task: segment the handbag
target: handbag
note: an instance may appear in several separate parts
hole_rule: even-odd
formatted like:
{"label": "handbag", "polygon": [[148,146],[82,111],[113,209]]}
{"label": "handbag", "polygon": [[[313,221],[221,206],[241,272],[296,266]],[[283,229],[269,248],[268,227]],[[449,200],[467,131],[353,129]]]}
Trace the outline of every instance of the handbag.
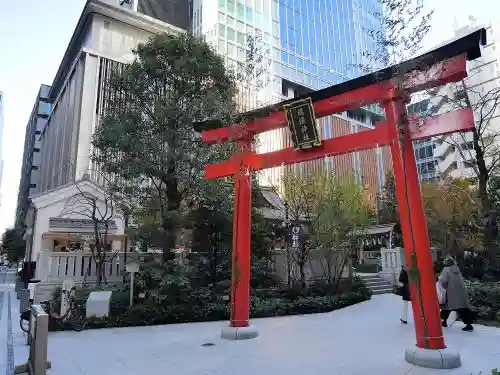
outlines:
{"label": "handbag", "polygon": [[442,305],[446,304],[447,298],[447,294],[446,290],[439,281],[436,284],[437,295],[439,304]]}
{"label": "handbag", "polygon": [[396,285],[395,288],[395,294],[399,296],[402,296],[403,294],[403,284],[399,283],[401,284]]}

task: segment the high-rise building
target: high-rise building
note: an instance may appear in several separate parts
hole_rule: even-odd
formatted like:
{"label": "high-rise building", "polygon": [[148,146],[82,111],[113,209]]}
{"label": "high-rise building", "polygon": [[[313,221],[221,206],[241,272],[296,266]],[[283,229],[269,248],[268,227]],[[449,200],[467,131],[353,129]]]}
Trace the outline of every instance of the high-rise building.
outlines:
{"label": "high-rise building", "polygon": [[[481,132],[486,139],[489,134],[495,135],[490,139],[496,139],[500,129],[500,107],[496,102],[500,94],[500,55],[494,46],[500,37],[499,32],[490,25],[486,27],[488,44],[483,48],[482,57],[474,61],[468,62],[468,78],[458,83],[442,87],[430,97],[411,106],[409,112],[418,110],[412,106],[419,106],[418,111],[422,111],[428,115],[444,113],[459,108],[470,106],[474,111],[476,126],[482,128]],[[473,149],[473,133],[461,133],[442,136],[416,142],[415,147],[415,154],[421,180],[428,181],[450,177],[455,178],[475,178],[477,175],[474,169],[475,163],[475,153]],[[469,25],[456,30],[455,37],[460,37],[472,31],[476,26]],[[487,163],[491,161],[487,156]],[[494,103],[491,107],[489,103]]]}
{"label": "high-rise building", "polygon": [[[333,85],[361,75],[360,67],[370,64],[363,56],[365,51],[374,51],[377,47],[366,30],[380,30],[381,26],[373,14],[380,11],[380,3],[375,0],[218,0],[216,7],[213,0],[192,0],[192,31],[204,35],[219,53],[226,56],[226,63],[229,68],[235,68],[245,61],[249,35],[257,39],[264,54],[264,63],[267,71],[262,80],[268,84],[260,90],[253,102],[255,106],[267,104]],[[367,184],[374,195],[381,191],[387,169],[391,165],[387,148],[380,148],[307,163],[293,168],[301,170],[329,169],[337,174],[350,173],[361,183]],[[319,119],[320,134],[326,138],[364,130],[373,127],[377,115],[371,111],[359,110]],[[267,152],[290,146],[291,142],[287,129],[280,129],[260,135],[258,152]],[[263,172],[260,177],[261,184],[279,186],[283,168],[275,168]]]}
{"label": "high-rise building", "polygon": [[[490,25],[486,27],[488,44],[484,47],[481,58],[476,61],[469,62],[468,71],[468,78],[458,84],[445,87],[439,92],[435,100],[435,111],[440,113],[448,111],[457,106],[469,106],[473,107],[476,124],[485,140],[489,135],[494,135],[495,141],[500,130],[500,106],[495,103],[493,107],[489,104],[497,101],[500,94],[500,54],[495,47],[500,36],[499,30]],[[437,167],[439,172],[443,177],[447,176],[457,178],[468,178],[477,176],[474,171],[475,155],[472,145],[472,133],[458,134],[441,137],[435,140],[436,144],[434,155],[437,161]],[[476,26],[470,25],[459,29],[455,33],[458,38],[470,31]],[[443,96],[452,100],[442,100]]]}
{"label": "high-rise building", "polygon": [[[424,139],[422,140],[414,141],[414,150],[417,168],[421,182],[427,182],[439,180],[439,174],[437,168],[437,161],[434,155],[434,151],[436,144],[434,139]],[[407,109],[409,116],[415,115],[419,117],[423,117],[431,115],[431,110],[430,106],[431,102],[430,98],[426,98],[409,105]]]}
{"label": "high-rise building", "polygon": [[111,95],[106,82],[113,68],[132,61],[133,57],[132,49],[140,43],[147,41],[150,36],[159,33],[181,33],[183,30],[154,18],[137,12],[130,8],[133,2],[118,0],[90,0],[86,5],[75,29],[47,96],[48,101],[52,102],[52,110],[40,135],[41,146],[39,176],[36,189],[39,194],[82,178],[83,174],[90,173],[93,178],[97,176],[96,169],[91,160],[91,137],[100,120],[104,107],[105,100]]}
{"label": "high-rise building", "polygon": [[[264,61],[267,67],[264,80],[269,83],[255,94],[254,106],[267,104],[343,81],[359,74],[355,64],[362,62],[362,52],[371,45],[363,30],[375,27],[375,19],[369,14],[376,9],[377,0],[299,1],[255,0],[92,0],[87,3],[79,20],[47,97],[52,103],[52,110],[40,135],[41,145],[39,175],[36,188],[39,193],[59,187],[80,178],[84,174],[95,170],[91,160],[91,136],[101,117],[107,92],[105,81],[113,67],[131,61],[132,49],[155,33],[179,33],[187,28],[203,35],[226,59],[227,66],[231,68],[245,59],[248,35],[256,37],[265,56]],[[338,175],[342,169],[355,176],[359,182],[368,185],[374,195],[382,188],[386,171],[391,165],[387,150],[380,148],[333,158],[312,164],[308,168],[333,169]],[[373,127],[373,114],[367,111],[357,111],[332,116],[320,120],[320,132],[326,137],[341,135]],[[262,136],[260,140],[260,153],[285,147],[290,143],[286,128]],[[279,185],[281,170],[270,170],[261,176],[261,182],[267,185]]]}
{"label": "high-rise building", "polygon": [[40,164],[41,144],[40,135],[46,125],[51,112],[51,102],[48,96],[51,87],[47,85],[41,85],[26,127],[24,147],[18,196],[15,223],[18,227],[22,226],[29,206],[29,196],[38,192],[40,188],[39,184],[40,178]]}
{"label": "high-rise building", "polygon": [[190,26],[190,9],[189,4],[191,0],[104,0],[114,5],[118,5],[125,8],[133,10],[153,18],[157,19],[174,26],[187,30]]}

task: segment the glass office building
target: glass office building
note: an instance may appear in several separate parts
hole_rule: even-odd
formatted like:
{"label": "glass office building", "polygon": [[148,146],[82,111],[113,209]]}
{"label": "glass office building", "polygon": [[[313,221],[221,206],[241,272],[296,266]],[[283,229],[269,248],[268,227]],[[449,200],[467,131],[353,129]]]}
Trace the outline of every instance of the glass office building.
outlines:
{"label": "glass office building", "polygon": [[279,72],[285,78],[315,89],[319,89],[342,82],[361,74],[359,65],[369,63],[363,60],[363,52],[377,48],[373,40],[368,36],[367,31],[379,28],[373,13],[379,11],[379,4],[377,0],[280,0],[279,2],[273,1],[274,6],[278,6],[278,11],[273,13],[273,22],[278,22],[279,32],[280,59]]}
{"label": "glass office building", "polygon": [[208,41],[215,42],[218,52],[228,55],[229,62],[245,59],[246,34],[256,35],[260,33],[263,37],[264,49],[272,61],[270,71],[277,76],[311,89],[320,89],[361,75],[360,64],[367,65],[370,63],[363,56],[364,51],[373,51],[377,48],[375,43],[368,35],[368,30],[379,30],[380,26],[373,14],[381,11],[380,4],[375,0],[218,0],[217,26],[213,33],[203,20],[203,16],[211,18],[206,9],[210,0],[194,0],[193,29],[208,36]]}
{"label": "glass office building", "polygon": [[[254,102],[255,106],[276,102],[346,81],[362,74],[361,66],[371,65],[362,53],[366,51],[375,52],[376,44],[368,35],[368,30],[380,30],[380,26],[373,14],[380,11],[380,3],[376,0],[192,0],[190,4],[192,29],[195,33],[204,35],[207,41],[215,47],[218,53],[225,56],[227,67],[235,68],[246,59],[247,35],[260,36],[260,47],[265,56],[266,76],[262,78],[266,84],[259,94],[260,100]],[[361,131],[364,125],[371,127],[373,123],[370,113],[350,113],[338,114],[345,120],[355,122],[353,126],[345,124],[340,125],[331,117],[319,120],[322,137],[338,136],[344,134],[344,130],[339,131],[339,127],[346,128],[348,132]],[[290,145],[286,130],[282,129],[264,134],[260,137],[260,152],[268,152]],[[262,178],[261,183],[275,185],[280,173],[276,169],[263,172],[269,176]],[[354,152],[351,156],[353,167],[349,169],[358,171],[360,156]],[[330,169],[335,169],[334,161],[327,158],[325,166]],[[378,179],[383,182],[383,175]],[[386,172],[381,170],[381,175]]]}

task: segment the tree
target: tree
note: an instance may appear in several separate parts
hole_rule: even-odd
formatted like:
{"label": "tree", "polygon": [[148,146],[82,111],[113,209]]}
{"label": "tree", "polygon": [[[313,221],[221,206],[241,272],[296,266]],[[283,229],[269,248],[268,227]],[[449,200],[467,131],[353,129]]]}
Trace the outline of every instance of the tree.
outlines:
{"label": "tree", "polygon": [[316,204],[311,222],[312,242],[313,248],[317,248],[321,256],[321,262],[323,270],[323,277],[331,287],[332,285],[336,291],[346,269],[351,263],[353,253],[357,252],[367,228],[372,222],[372,208],[368,202],[366,191],[358,186],[354,180],[340,181],[333,177],[328,176],[320,187],[320,198]]}
{"label": "tree", "polygon": [[[325,177],[319,174],[315,175],[311,174],[305,175],[295,173],[291,170],[287,170],[283,175],[283,182],[284,190],[283,195],[288,205],[290,219],[298,224],[309,223],[310,219],[314,213],[314,208],[320,198],[320,193],[319,189],[325,181]],[[305,266],[310,258],[310,252],[311,248],[305,242],[305,238],[300,238],[300,245],[292,250],[288,248],[287,258],[289,258],[298,266],[301,289],[305,290],[306,286],[306,281]],[[287,267],[291,267],[290,263]]]}
{"label": "tree", "polygon": [[346,268],[350,263],[353,251],[357,251],[365,229],[372,221],[372,209],[368,203],[366,192],[362,189],[351,179],[341,181],[330,175],[322,173],[306,175],[287,173],[284,177],[285,197],[289,206],[292,220],[301,221],[307,221],[310,228],[308,241],[301,240],[302,245],[292,252],[292,258],[299,268],[300,282],[302,289],[306,289],[306,280],[305,265],[312,260],[313,255],[318,258],[321,269],[321,276],[330,286],[337,288]]}
{"label": "tree", "polygon": [[[72,217],[84,217],[92,221],[92,238],[89,242],[89,247],[96,270],[96,286],[100,287],[101,283],[105,280],[105,265],[113,260],[117,254],[112,248],[112,239],[110,239],[110,229],[116,225],[115,221],[122,218],[122,214],[119,209],[118,202],[112,191],[107,190],[91,183],[88,181],[88,174],[81,180],[74,183],[79,192],[68,199],[59,216],[63,217],[67,216]],[[88,188],[90,183],[92,188]]]}
{"label": "tree", "polygon": [[[490,262],[497,266],[499,261],[495,242],[497,234],[496,215],[494,199],[491,194],[495,192],[488,188],[491,177],[499,174],[500,162],[500,133],[498,126],[498,116],[500,112],[500,87],[488,87],[488,84],[480,84],[474,83],[475,77],[482,74],[482,68],[475,68],[467,80],[463,80],[438,90],[431,91],[435,105],[428,110],[433,113],[437,111],[444,112],[465,108],[470,108],[474,111],[475,129],[471,133],[462,133],[443,138],[441,141],[451,144],[458,153],[462,159],[473,172],[473,176],[477,179],[477,192],[481,207],[484,246],[487,251]],[[474,64],[481,64],[480,60]]]}
{"label": "tree", "polygon": [[380,223],[398,223],[399,221],[398,205],[397,201],[396,192],[395,179],[393,173],[388,173],[386,177],[386,181],[384,186],[382,192],[378,198],[378,219]]}
{"label": "tree", "polygon": [[160,34],[134,49],[135,60],[113,76],[109,83],[110,88],[116,95],[108,104],[107,111],[93,139],[93,144],[96,149],[94,159],[105,171],[126,181],[128,187],[134,186],[134,194],[139,197],[139,202],[154,195],[161,214],[161,227],[163,234],[163,261],[172,258],[170,250],[174,248],[179,237],[183,211],[195,205],[198,200],[203,198],[203,189],[206,185],[202,178],[204,165],[221,160],[229,148],[222,145],[205,145],[193,128],[193,122],[198,119],[213,118],[227,119],[235,108],[233,97],[236,92],[232,77],[225,69],[223,59],[215,53],[205,41],[189,34],[176,35]]}
{"label": "tree", "polygon": [[207,282],[215,286],[220,280],[229,280],[231,274],[230,270],[232,239],[232,206],[233,202],[232,195],[232,186],[221,180],[216,180],[208,187],[212,188],[212,193],[207,195],[205,199],[199,202],[198,206],[185,218],[186,226],[191,229],[191,235],[190,250],[197,255],[191,257],[197,270],[197,275],[203,282]]}
{"label": "tree", "polygon": [[439,247],[443,253],[455,256],[462,254],[466,250],[477,250],[482,240],[480,228],[477,225],[477,220],[480,213],[480,205],[476,195],[475,189],[471,183],[465,180],[454,179],[447,179],[437,183],[427,183],[422,185],[422,192],[426,214],[429,236],[432,244]]}
{"label": "tree", "polygon": [[10,228],[6,229],[2,236],[2,242],[1,251],[2,255],[6,257],[7,261],[11,263],[17,263],[24,258],[26,249],[26,244],[23,238],[23,230],[19,228]]}
{"label": "tree", "polygon": [[422,48],[422,44],[431,27],[430,23],[433,15],[433,11],[426,12],[424,9],[424,0],[378,0],[379,9],[372,14],[378,22],[375,27],[366,30],[368,35],[373,43],[369,43],[370,49],[362,52],[363,60],[359,67],[363,71],[367,73],[371,72],[377,68],[390,66],[408,59],[412,57]]}

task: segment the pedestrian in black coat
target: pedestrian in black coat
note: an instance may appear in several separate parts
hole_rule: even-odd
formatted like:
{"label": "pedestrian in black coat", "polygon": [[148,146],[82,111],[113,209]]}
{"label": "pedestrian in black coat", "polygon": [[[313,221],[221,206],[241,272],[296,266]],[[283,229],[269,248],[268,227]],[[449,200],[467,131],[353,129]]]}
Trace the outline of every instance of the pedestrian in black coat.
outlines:
{"label": "pedestrian in black coat", "polygon": [[403,301],[403,307],[402,314],[400,320],[403,324],[407,324],[408,310],[408,304],[411,300],[410,293],[409,281],[409,277],[407,272],[403,266],[399,276],[399,291]]}

